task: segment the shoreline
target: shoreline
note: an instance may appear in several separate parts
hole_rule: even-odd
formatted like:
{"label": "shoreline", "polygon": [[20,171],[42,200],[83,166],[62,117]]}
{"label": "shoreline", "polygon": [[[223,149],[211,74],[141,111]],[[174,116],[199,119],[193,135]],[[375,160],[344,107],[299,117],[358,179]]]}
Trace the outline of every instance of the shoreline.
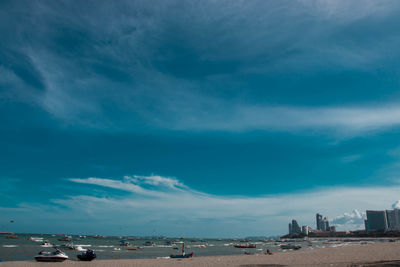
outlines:
{"label": "shoreline", "polygon": [[[400,242],[384,243],[364,244],[340,247],[321,248],[305,250],[277,252],[272,255],[259,254],[249,255],[211,256],[194,257],[189,259],[131,259],[95,260],[91,262],[86,262],[70,260],[60,263],[52,263],[51,266],[61,265],[64,266],[97,266],[101,267],[112,266],[130,267],[135,266],[179,266],[235,266],[250,267],[283,266],[350,266],[354,265],[361,266],[400,266]],[[43,266],[43,262],[37,262],[33,261],[15,261],[1,262],[0,267],[18,267],[26,266],[30,267]],[[50,266],[47,262],[45,265]]]}

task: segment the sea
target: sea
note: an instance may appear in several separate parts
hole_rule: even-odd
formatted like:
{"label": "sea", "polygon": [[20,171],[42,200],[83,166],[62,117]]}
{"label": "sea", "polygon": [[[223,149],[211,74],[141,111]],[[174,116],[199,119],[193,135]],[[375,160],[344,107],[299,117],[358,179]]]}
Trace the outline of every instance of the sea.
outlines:
{"label": "sea", "polygon": [[[0,260],[5,261],[10,261],[33,260],[35,255],[42,251],[54,251],[54,247],[42,247],[42,241],[48,241],[51,245],[58,246],[68,243],[72,243],[75,248],[81,247],[77,249],[72,249],[60,248],[69,256],[69,260],[78,260],[77,255],[83,253],[78,249],[90,249],[96,252],[97,259],[130,259],[153,258],[167,258],[172,254],[181,254],[182,242],[185,244],[185,252],[189,253],[193,252],[195,257],[202,256],[209,256],[264,253],[268,250],[273,253],[279,251],[286,251],[290,253],[291,249],[282,249],[280,245],[285,244],[300,246],[302,250],[326,247],[345,246],[355,244],[363,244],[389,241],[384,239],[321,239],[317,238],[313,239],[287,239],[287,240],[264,238],[238,239],[211,239],[189,238],[144,237],[91,236],[77,235],[70,235],[72,241],[58,241],[63,235],[45,234],[14,234],[17,238],[11,239],[6,235],[0,235]],[[235,244],[255,244],[257,248],[234,248]],[[128,247],[120,244],[125,242],[129,242]],[[130,250],[126,248],[139,248],[136,250]]]}

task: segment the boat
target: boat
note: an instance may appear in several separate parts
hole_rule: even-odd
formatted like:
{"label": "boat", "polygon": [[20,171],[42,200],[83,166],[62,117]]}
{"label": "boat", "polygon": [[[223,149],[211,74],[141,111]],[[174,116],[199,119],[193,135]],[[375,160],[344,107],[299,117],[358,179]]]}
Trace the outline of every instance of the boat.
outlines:
{"label": "boat", "polygon": [[35,255],[35,260],[39,262],[60,262],[64,261],[69,258],[68,257],[65,253],[59,250],[57,250],[53,252],[41,251],[36,257]]}
{"label": "boat", "polygon": [[182,254],[172,254],[171,253],[170,258],[189,258],[193,257],[194,253],[192,252],[188,254],[185,253],[184,248],[184,242],[182,242]]}
{"label": "boat", "polygon": [[79,252],[85,252],[89,250],[85,249],[81,246],[75,246],[75,250]]}
{"label": "boat", "polygon": [[281,247],[279,248],[284,249],[290,249],[297,250],[301,248],[301,246],[293,244],[283,244],[279,246]]}
{"label": "boat", "polygon": [[66,236],[59,238],[58,241],[63,241],[70,242],[71,241],[71,237],[69,236]]}
{"label": "boat", "polygon": [[50,242],[46,240],[42,242],[41,247],[53,247],[53,245],[49,243]]}
{"label": "boat", "polygon": [[88,249],[86,252],[82,252],[82,254],[78,255],[77,256],[78,259],[82,261],[91,261],[97,257],[93,250]]}
{"label": "boat", "polygon": [[14,235],[9,235],[11,236],[6,236],[6,239],[18,239],[18,236]]}
{"label": "boat", "polygon": [[254,244],[242,244],[244,245],[240,244],[234,245],[235,248],[256,248],[256,245]]}
{"label": "boat", "polygon": [[130,246],[130,243],[128,241],[122,240],[120,242],[120,246]]}
{"label": "boat", "polygon": [[137,247],[127,247],[126,250],[138,250],[141,248]]}
{"label": "boat", "polygon": [[43,238],[41,237],[30,237],[29,239],[30,241],[39,242],[43,242]]}
{"label": "boat", "polygon": [[147,241],[142,245],[147,246],[156,246],[156,243],[155,242]]}
{"label": "boat", "polygon": [[73,243],[72,242],[70,243],[63,244],[59,246],[58,247],[60,248],[72,250],[75,250],[75,247]]}

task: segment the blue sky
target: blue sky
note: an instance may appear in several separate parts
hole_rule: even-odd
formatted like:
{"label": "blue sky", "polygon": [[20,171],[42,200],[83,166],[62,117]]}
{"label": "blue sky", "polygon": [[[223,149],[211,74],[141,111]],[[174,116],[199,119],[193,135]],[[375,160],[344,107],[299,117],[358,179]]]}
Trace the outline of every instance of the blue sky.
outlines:
{"label": "blue sky", "polygon": [[314,228],[314,213],[320,212],[341,224],[342,228],[357,228],[362,220],[348,224],[342,220],[354,210],[387,209],[399,199],[400,119],[400,49],[400,3],[393,1],[121,1],[113,3],[106,1],[1,1],[0,6],[0,181],[0,231],[49,232],[186,236],[222,236],[271,235],[286,233],[288,222],[293,218]]}

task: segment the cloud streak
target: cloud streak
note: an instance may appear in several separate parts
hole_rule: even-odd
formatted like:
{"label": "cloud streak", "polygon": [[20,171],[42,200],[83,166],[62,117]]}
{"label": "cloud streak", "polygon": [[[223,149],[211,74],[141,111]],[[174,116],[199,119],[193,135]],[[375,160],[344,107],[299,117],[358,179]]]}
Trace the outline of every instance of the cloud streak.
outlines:
{"label": "cloud streak", "polygon": [[[87,211],[83,206],[83,212],[88,212],[93,219],[104,220],[110,216],[114,218],[122,217],[130,223],[134,223],[138,227],[146,228],[145,224],[150,222],[153,226],[162,229],[171,228],[169,233],[179,235],[185,234],[201,236],[208,235],[217,236],[226,224],[232,229],[222,230],[221,236],[234,236],[250,234],[263,235],[282,234],[286,232],[286,224],[293,218],[297,219],[300,224],[315,227],[314,217],[317,211],[329,217],[334,218],[333,222],[338,226],[338,230],[350,230],[362,227],[362,216],[359,212],[343,213],[349,210],[386,209],[397,197],[400,187],[396,186],[378,187],[344,187],[322,188],[300,193],[272,195],[257,197],[235,196],[218,196],[196,191],[185,186],[178,180],[160,176],[134,176],[120,180],[94,178],[78,179],[69,179],[75,183],[81,183],[132,192],[134,194],[122,197],[114,193],[104,197],[98,197],[87,195],[72,196],[66,199],[53,199],[53,202],[73,210],[80,203],[87,203]],[[202,229],[201,224],[210,220],[214,224],[208,226],[208,232],[197,231],[197,226]],[[175,224],[179,221],[187,223],[191,226],[186,228],[181,232]],[[246,228],[242,224],[246,220]],[[129,209],[129,214],[124,213]],[[151,189],[144,187],[151,186]]]}
{"label": "cloud streak", "polygon": [[[7,8],[16,12],[4,13],[5,25],[16,25],[15,34],[0,28],[5,37],[1,44],[6,52],[2,57],[6,63],[0,69],[7,86],[3,97],[34,102],[66,125],[116,131],[137,131],[146,127],[172,130],[205,131],[241,131],[264,130],[274,131],[323,130],[328,134],[333,127],[336,132],[362,134],[370,130],[381,130],[399,125],[399,110],[395,107],[396,102],[374,106],[351,104],[358,101],[347,93],[352,90],[346,81],[333,88],[323,88],[327,83],[342,80],[341,74],[352,70],[374,75],[377,65],[392,70],[391,60],[398,57],[396,48],[400,42],[397,30],[384,26],[394,24],[394,15],[400,7],[396,1],[323,1],[246,1],[230,2],[196,1],[189,3],[169,1],[155,6],[142,1],[126,2],[111,5],[102,1],[84,3],[79,10],[67,3],[57,4],[47,2],[29,3],[30,16],[18,14],[18,3],[9,3]],[[309,95],[316,93],[328,104],[311,107],[304,103],[291,103],[286,95],[297,94],[299,90]],[[318,83],[318,90],[303,80],[308,77],[306,73],[333,73],[332,79]],[[329,99],[332,91],[339,92],[339,100],[350,104],[342,105]],[[275,82],[262,77],[279,77],[285,73],[289,76]],[[299,84],[286,84],[292,76],[299,77]],[[375,89],[370,91],[370,100],[374,100]],[[373,33],[380,34],[378,38],[368,39]],[[359,90],[358,83],[351,88]],[[29,43],[24,39],[30,35]],[[103,21],[98,18],[110,18]]]}

